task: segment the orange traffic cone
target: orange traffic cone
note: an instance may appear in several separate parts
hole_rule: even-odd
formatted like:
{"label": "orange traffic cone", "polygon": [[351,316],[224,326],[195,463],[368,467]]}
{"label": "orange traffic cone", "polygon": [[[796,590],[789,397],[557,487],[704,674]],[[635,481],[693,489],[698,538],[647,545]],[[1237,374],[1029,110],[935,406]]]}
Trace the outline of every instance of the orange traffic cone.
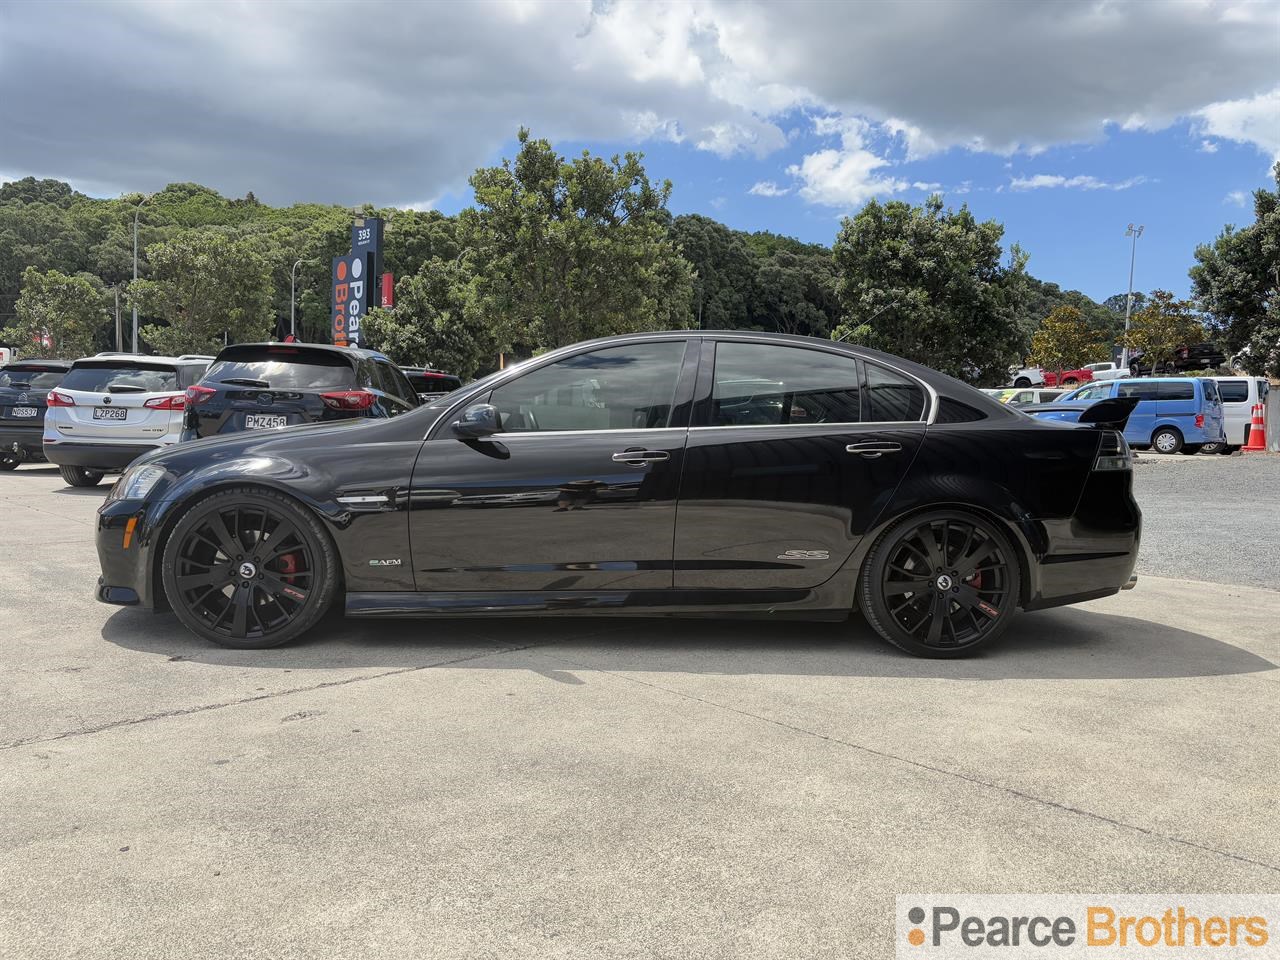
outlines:
{"label": "orange traffic cone", "polygon": [[1266,434],[1264,416],[1264,405],[1260,403],[1252,406],[1252,419],[1247,442],[1243,449],[1245,451],[1266,451]]}

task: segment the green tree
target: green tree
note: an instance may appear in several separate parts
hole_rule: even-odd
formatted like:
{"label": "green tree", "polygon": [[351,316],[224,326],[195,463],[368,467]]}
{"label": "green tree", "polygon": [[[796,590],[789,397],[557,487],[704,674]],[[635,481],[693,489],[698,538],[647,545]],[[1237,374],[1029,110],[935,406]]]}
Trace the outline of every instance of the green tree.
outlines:
{"label": "green tree", "polygon": [[983,383],[1001,382],[1024,350],[1030,333],[1018,325],[1025,299],[1025,255],[1016,250],[1009,265],[1001,265],[1002,226],[994,221],[978,222],[967,208],[944,211],[941,198],[933,195],[920,207],[896,200],[885,204],[872,200],[859,214],[844,219],[834,247],[837,292],[844,318],[832,337],[851,339],[922,363],[949,374]]}
{"label": "green tree", "polygon": [[129,299],[143,313],[162,322],[145,324],[140,331],[144,339],[163,354],[215,353],[225,342],[243,342],[267,339],[274,327],[271,305],[273,293],[270,268],[247,243],[215,232],[187,232],[173,240],[152,245],[147,251],[152,277],[129,284]]}
{"label": "green tree", "polygon": [[591,337],[625,332],[689,327],[692,281],[690,265],[681,257],[669,233],[669,181],[655,187],[645,173],[639,153],[607,161],[587,153],[568,163],[544,140],[535,140],[522,128],[518,156],[498,167],[478,169],[471,179],[478,207],[460,214],[460,232],[473,271],[477,314],[493,324],[500,342],[547,349]]}
{"label": "green tree", "polygon": [[1094,362],[1098,356],[1106,351],[1106,345],[1096,330],[1090,327],[1081,311],[1075,307],[1063,305],[1054,309],[1032,337],[1029,361],[1046,369],[1060,373],[1065,370],[1078,369],[1087,363]]}
{"label": "green tree", "polygon": [[14,344],[26,355],[73,359],[93,353],[98,339],[109,321],[101,287],[85,276],[69,276],[57,270],[43,272],[29,266],[22,274],[22,291],[16,303],[16,321],[0,332],[0,340]]}
{"label": "green tree", "polygon": [[741,329],[749,325],[748,313],[756,267],[753,257],[739,233],[705,216],[694,214],[675,217],[671,227],[671,235],[685,260],[693,267],[691,310],[695,325],[703,329]]}
{"label": "green tree", "polygon": [[827,338],[838,321],[839,313],[833,258],[827,250],[820,252],[797,252],[781,249],[769,256],[757,258],[755,275],[750,293],[748,314],[750,327],[790,334]]}
{"label": "green tree", "polygon": [[1280,375],[1280,165],[1279,161],[1273,169],[1277,190],[1259,189],[1254,192],[1254,223],[1238,230],[1229,224],[1213,243],[1198,246],[1195,252],[1197,263],[1190,271],[1194,294],[1209,317],[1210,323],[1227,352],[1238,355],[1240,364],[1250,373]]}
{"label": "green tree", "polygon": [[1155,290],[1146,301],[1145,307],[1131,318],[1131,328],[1124,342],[1129,349],[1141,351],[1143,355],[1143,366],[1151,365],[1153,370],[1174,357],[1175,352],[1180,346],[1197,344],[1206,340],[1206,330],[1191,301],[1178,300],[1169,291]]}
{"label": "green tree", "polygon": [[369,311],[362,323],[363,344],[385,353],[400,365],[431,366],[468,378],[496,364],[497,343],[488,327],[475,316],[471,288],[472,280],[461,263],[430,260],[414,275],[401,278],[396,284],[396,305],[391,311],[378,308]]}

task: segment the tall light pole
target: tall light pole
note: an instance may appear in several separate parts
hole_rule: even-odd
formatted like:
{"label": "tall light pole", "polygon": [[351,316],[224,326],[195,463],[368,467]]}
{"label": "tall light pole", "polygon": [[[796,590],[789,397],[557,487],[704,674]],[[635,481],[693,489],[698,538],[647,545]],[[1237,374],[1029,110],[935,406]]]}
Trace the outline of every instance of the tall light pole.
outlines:
{"label": "tall light pole", "polygon": [[[138,278],[138,232],[141,207],[151,199],[153,195],[147,195],[137,205],[135,212],[133,238],[133,279],[135,283]],[[132,349],[134,353],[138,353],[138,309],[136,303],[136,298],[130,298],[134,300],[132,311]]]}
{"label": "tall light pole", "polygon": [[1125,236],[1132,237],[1130,270],[1125,315],[1125,339],[1122,349],[1121,366],[1127,369],[1129,364],[1129,356],[1128,337],[1130,329],[1130,322],[1133,297],[1133,286],[1134,268],[1136,257],[1136,244],[1138,239],[1144,231],[1144,226],[1130,223],[1127,228]]}
{"label": "tall light pole", "polygon": [[296,338],[296,273],[299,267],[305,263],[314,263],[318,261],[311,259],[304,259],[300,258],[293,265],[291,272],[291,298],[290,321],[290,336]]}

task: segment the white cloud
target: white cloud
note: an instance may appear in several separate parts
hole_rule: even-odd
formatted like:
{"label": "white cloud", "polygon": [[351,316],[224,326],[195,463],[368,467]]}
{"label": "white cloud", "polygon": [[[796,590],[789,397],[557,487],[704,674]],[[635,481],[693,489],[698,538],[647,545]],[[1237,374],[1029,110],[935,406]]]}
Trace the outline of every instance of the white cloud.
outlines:
{"label": "white cloud", "polygon": [[786,172],[799,180],[798,194],[810,203],[843,208],[859,206],[874,196],[897,193],[907,188],[907,181],[876,173],[880,169],[889,165],[889,161],[866,148],[865,138],[870,126],[860,118],[825,115],[814,117],[814,131],[820,136],[839,135],[840,149],[825,149],[804,156],[800,164],[789,165]]}
{"label": "white cloud", "polygon": [[710,206],[717,210],[723,209],[727,201],[724,196],[716,196],[709,201]]}
{"label": "white cloud", "polygon": [[1209,154],[1217,153],[1219,148],[1216,143],[1207,139],[1203,139],[1200,144],[1199,151]]}
{"label": "white cloud", "polygon": [[1058,188],[1092,190],[1109,190],[1116,191],[1125,190],[1148,181],[1146,177],[1138,176],[1116,182],[1106,181],[1090,175],[1080,175],[1069,177],[1059,175],[1037,174],[1029,177],[1014,177],[1009,185],[1010,189],[1018,191],[1047,188]]}
{"label": "white cloud", "polygon": [[1212,104],[1197,112],[1197,116],[1201,119],[1203,132],[1221,138],[1252,145],[1273,158],[1280,161],[1280,87],[1270,92],[1245,99],[1230,100]]}
{"label": "white cloud", "polygon": [[1226,195],[1223,202],[1240,207],[1245,207],[1249,200],[1249,195],[1246,191],[1240,190],[1233,190]]}
{"label": "white cloud", "polygon": [[940,190],[942,185],[936,182],[926,182],[916,181],[911,184],[913,189],[928,192],[934,192]]}
{"label": "white cloud", "polygon": [[782,187],[772,180],[756,182],[747,192],[751,195],[766,197],[778,197],[790,193],[790,188]]}

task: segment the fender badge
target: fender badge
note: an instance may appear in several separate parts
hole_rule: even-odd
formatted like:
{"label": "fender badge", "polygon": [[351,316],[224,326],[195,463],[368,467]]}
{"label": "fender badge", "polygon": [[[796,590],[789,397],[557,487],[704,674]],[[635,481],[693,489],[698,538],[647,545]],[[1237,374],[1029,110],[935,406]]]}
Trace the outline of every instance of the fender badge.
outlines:
{"label": "fender badge", "polygon": [[829,551],[825,550],[788,550],[783,553],[778,555],[776,559],[783,560],[799,560],[803,561],[814,560],[825,560],[829,559]]}
{"label": "fender badge", "polygon": [[401,559],[397,558],[389,559],[371,559],[367,564],[372,567],[397,567],[402,565]]}

